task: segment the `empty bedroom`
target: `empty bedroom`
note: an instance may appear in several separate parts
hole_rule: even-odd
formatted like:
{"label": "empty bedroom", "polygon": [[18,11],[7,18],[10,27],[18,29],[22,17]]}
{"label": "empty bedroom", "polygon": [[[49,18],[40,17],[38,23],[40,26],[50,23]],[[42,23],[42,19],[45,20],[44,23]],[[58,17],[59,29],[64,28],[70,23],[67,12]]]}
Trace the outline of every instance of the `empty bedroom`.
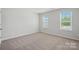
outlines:
{"label": "empty bedroom", "polygon": [[79,8],[0,8],[0,50],[79,50]]}

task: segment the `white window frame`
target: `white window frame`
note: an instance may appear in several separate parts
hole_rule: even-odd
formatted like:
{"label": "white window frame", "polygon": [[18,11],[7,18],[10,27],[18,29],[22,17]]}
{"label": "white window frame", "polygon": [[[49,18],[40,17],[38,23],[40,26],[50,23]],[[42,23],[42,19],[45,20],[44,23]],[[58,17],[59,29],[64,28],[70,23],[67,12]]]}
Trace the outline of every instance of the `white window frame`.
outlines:
{"label": "white window frame", "polygon": [[49,25],[45,24],[44,18],[45,19],[44,17],[48,17],[49,16],[44,16],[42,17],[43,21],[42,19],[43,23],[43,28],[48,28],[48,26]]}
{"label": "white window frame", "polygon": [[[62,21],[61,18],[62,20],[62,15],[61,14],[64,12],[60,12],[60,26],[60,30],[67,30],[72,31],[72,12],[68,12],[71,13],[71,26],[68,28],[66,28],[62,27],[62,23],[61,25]],[[68,11],[63,11],[66,12]]]}

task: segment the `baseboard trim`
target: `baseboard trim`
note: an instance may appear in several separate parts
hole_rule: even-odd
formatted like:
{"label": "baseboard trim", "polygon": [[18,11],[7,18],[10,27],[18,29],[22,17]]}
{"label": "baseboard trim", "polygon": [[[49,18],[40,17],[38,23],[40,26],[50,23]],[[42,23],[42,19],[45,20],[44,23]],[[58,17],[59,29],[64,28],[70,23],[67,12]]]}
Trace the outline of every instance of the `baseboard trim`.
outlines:
{"label": "baseboard trim", "polygon": [[[23,36],[27,36],[38,33],[43,33],[45,32],[34,32],[36,33],[26,34],[17,35],[13,37],[3,38],[2,41],[12,39],[17,38]],[[44,33],[48,35],[51,35],[52,37],[52,35],[64,38],[68,39],[79,40],[79,39],[66,37],[62,36],[63,35],[54,34]],[[0,41],[0,43],[1,43],[1,42]]]}
{"label": "baseboard trim", "polygon": [[24,36],[28,36],[39,32],[33,32],[35,33],[25,34],[17,35],[13,37],[11,37],[3,38],[2,41],[7,40],[8,40],[20,37]]}
{"label": "baseboard trim", "polygon": [[[46,33],[45,34],[53,36],[51,35],[56,36],[63,38],[75,40],[78,40],[79,42],[79,39],[75,38],[71,38],[60,35],[56,34],[52,34]],[[45,32],[40,32],[43,33]]]}

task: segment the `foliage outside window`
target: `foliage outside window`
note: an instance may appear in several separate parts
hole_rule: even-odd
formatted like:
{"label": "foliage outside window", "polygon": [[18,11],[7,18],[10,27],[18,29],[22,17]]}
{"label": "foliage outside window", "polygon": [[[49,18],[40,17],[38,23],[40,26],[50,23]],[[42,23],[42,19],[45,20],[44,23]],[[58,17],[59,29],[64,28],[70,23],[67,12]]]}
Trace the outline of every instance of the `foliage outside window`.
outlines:
{"label": "foliage outside window", "polygon": [[72,30],[72,12],[61,12],[60,15],[60,29],[68,30]]}

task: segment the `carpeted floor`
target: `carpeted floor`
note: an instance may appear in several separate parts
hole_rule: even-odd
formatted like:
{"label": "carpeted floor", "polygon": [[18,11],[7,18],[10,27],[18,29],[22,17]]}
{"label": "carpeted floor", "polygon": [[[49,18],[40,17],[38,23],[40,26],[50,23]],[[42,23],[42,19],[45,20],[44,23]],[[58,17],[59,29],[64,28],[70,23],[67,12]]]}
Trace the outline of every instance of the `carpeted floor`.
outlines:
{"label": "carpeted floor", "polygon": [[3,50],[78,50],[79,48],[79,41],[68,39],[57,36],[50,35],[43,33],[36,33],[34,34],[28,35],[15,38],[3,41],[2,40],[1,48],[0,49]]}

